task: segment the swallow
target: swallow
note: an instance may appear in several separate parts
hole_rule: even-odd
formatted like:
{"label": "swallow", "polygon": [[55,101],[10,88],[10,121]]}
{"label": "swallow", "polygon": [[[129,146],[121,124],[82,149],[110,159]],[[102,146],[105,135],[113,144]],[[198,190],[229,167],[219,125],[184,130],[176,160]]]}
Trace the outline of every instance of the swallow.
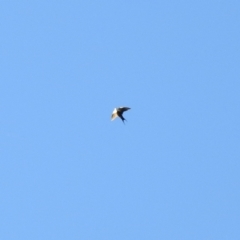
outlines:
{"label": "swallow", "polygon": [[116,118],[118,117],[122,119],[121,120],[123,121],[123,124],[125,120],[126,122],[126,120],[123,116],[123,112],[127,111],[131,108],[127,107],[118,107],[120,108],[115,108],[113,111],[113,112],[111,116],[111,121],[112,121]]}

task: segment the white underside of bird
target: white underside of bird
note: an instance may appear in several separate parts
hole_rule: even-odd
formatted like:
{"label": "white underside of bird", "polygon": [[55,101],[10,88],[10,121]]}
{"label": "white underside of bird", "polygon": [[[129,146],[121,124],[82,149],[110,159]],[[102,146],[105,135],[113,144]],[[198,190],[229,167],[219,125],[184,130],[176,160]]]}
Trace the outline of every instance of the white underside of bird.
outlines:
{"label": "white underside of bird", "polygon": [[117,111],[116,107],[113,111],[113,112],[111,116],[111,121],[112,121],[119,116],[117,115]]}

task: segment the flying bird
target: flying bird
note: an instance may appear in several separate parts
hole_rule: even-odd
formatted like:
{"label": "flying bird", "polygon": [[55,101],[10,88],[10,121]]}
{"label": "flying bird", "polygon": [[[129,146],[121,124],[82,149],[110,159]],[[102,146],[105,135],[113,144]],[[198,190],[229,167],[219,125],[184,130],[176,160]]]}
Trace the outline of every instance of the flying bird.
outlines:
{"label": "flying bird", "polygon": [[115,118],[120,117],[124,124],[125,119],[126,120],[123,116],[123,112],[124,112],[130,109],[129,107],[118,107],[120,108],[115,108],[113,111],[112,115],[111,116],[111,120],[112,122]]}

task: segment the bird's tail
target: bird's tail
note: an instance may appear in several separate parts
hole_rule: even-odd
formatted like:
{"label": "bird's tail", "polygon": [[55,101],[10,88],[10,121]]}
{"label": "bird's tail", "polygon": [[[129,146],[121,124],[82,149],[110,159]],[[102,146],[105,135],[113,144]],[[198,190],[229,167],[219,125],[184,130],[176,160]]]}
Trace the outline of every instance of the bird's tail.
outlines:
{"label": "bird's tail", "polygon": [[120,117],[124,124],[126,123],[123,121],[128,121],[122,116],[120,116]]}

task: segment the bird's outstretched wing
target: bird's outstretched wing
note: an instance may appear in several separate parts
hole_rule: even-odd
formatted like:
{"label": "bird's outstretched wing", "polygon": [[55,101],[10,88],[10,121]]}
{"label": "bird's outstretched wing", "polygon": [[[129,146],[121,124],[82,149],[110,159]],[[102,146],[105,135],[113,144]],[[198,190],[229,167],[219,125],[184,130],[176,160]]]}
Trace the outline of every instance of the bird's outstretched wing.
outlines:
{"label": "bird's outstretched wing", "polygon": [[126,111],[132,108],[126,107],[121,107],[118,109],[122,112]]}

